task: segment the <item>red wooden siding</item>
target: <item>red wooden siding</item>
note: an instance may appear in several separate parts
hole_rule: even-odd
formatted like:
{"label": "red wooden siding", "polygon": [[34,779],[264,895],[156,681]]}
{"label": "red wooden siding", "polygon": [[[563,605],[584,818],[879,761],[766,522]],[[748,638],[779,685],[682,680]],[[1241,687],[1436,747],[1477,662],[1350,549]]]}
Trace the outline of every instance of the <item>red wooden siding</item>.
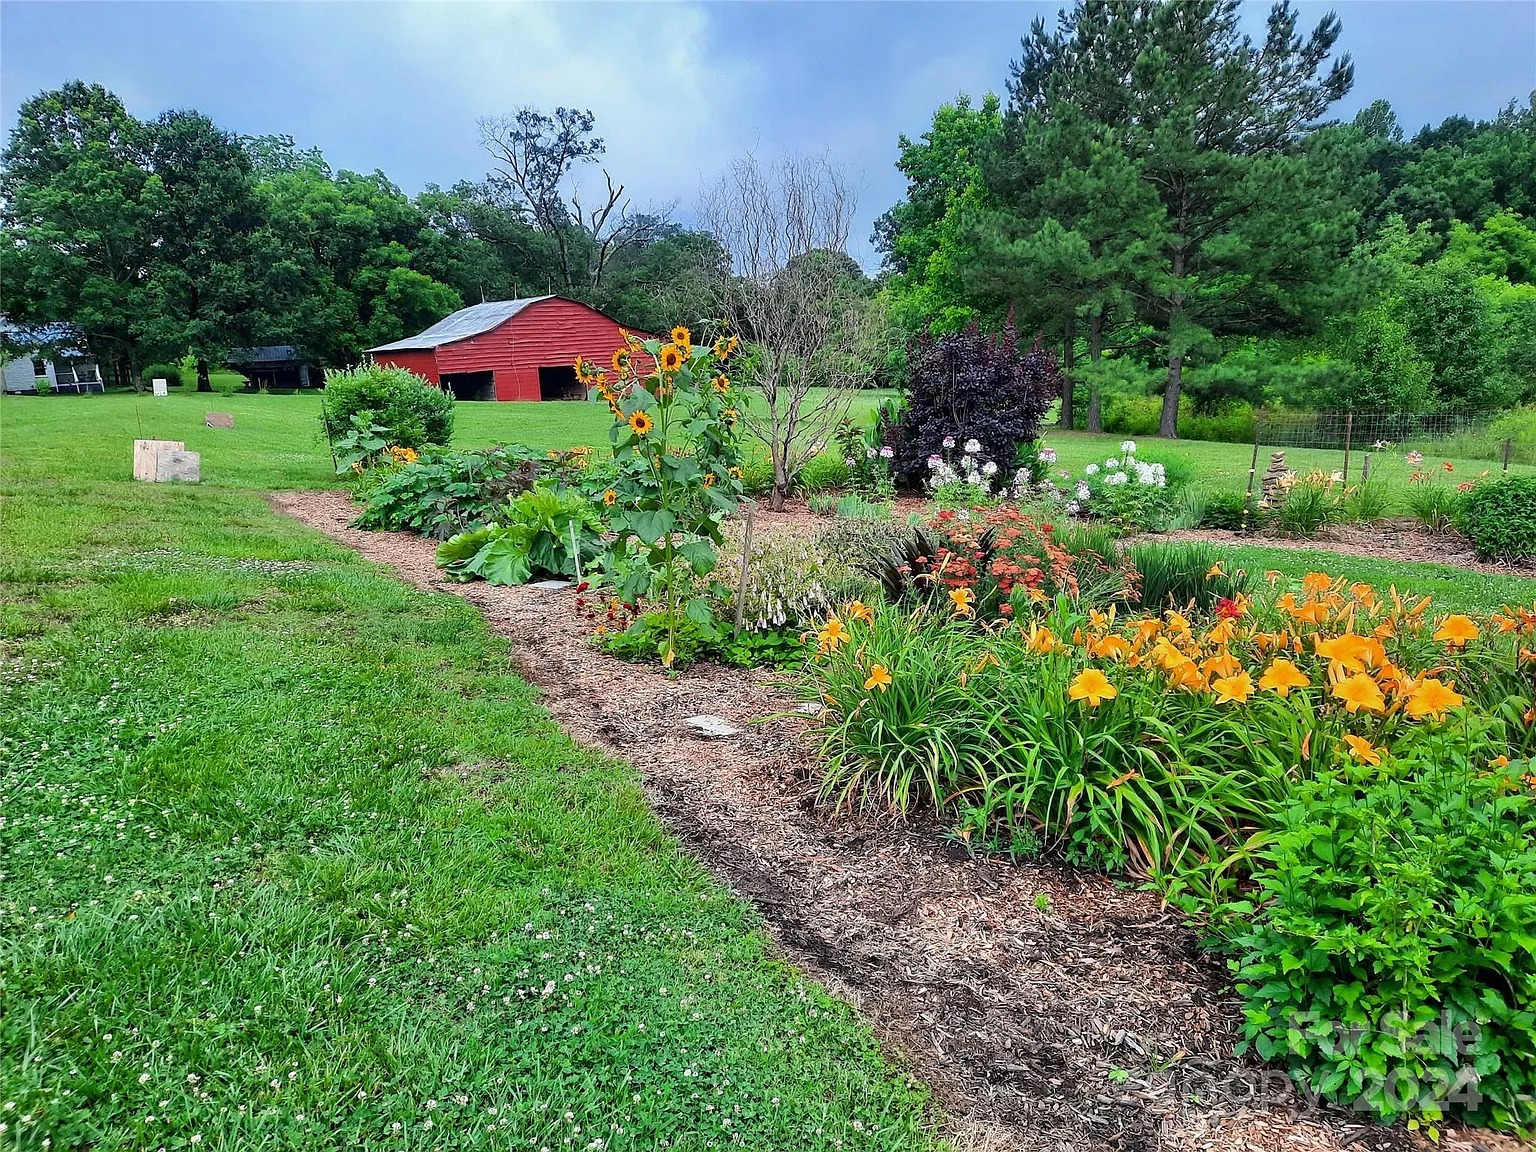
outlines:
{"label": "red wooden siding", "polygon": [[428,350],[394,351],[375,354],[378,362],[403,366],[439,384],[443,374],[493,371],[495,399],[505,401],[536,401],[540,400],[539,367],[572,367],[578,355],[607,369],[614,350],[623,344],[617,322],[580,302],[555,297],[533,303],[490,331]]}
{"label": "red wooden siding", "polygon": [[376,362],[387,365],[394,365],[408,370],[424,377],[434,384],[441,384],[434,350],[425,350],[397,351],[381,354],[375,357]]}

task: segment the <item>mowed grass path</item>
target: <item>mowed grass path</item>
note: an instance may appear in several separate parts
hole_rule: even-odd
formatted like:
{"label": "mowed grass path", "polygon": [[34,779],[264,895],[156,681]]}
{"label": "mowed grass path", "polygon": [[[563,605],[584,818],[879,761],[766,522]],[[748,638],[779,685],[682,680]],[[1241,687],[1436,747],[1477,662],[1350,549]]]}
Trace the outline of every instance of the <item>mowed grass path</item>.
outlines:
{"label": "mowed grass path", "polygon": [[[655,822],[632,769],[576,747],[549,719],[477,612],[454,597],[421,594],[267,508],[257,488],[328,481],[311,398],[112,398],[0,400],[0,1125],[0,1148],[115,1149],[912,1149],[931,1145],[926,1095],[889,1064],[855,1014],[774,958],[752,910],[714,885]],[[202,450],[206,482],[198,487],[141,485],[125,479],[140,430]],[[208,408],[235,412],[233,432],[201,428]]]}
{"label": "mowed grass path", "polygon": [[[134,437],[178,438],[200,452],[206,485],[254,488],[321,487],[338,483],[318,428],[319,394],[280,396],[175,393],[164,399],[132,394],[80,397],[11,397],[0,400],[0,446],[17,481],[21,464],[28,479],[66,502],[84,481],[120,481],[129,471]],[[1276,569],[1297,577],[1315,569],[1432,595],[1445,610],[1477,610],[1536,599],[1536,579],[1480,574],[1445,565],[1363,560],[1327,552],[1235,545],[1227,550],[1233,561],[1252,570]],[[543,450],[585,444],[606,448],[609,421],[605,408],[585,403],[466,403],[456,406],[456,445],[467,447],[515,440]],[[1142,439],[1137,446],[1148,458],[1181,458],[1203,491],[1244,488],[1252,447],[1232,444]],[[146,500],[144,486],[127,485],[97,492],[73,511],[75,524],[97,524],[109,535]],[[1123,437],[1060,431],[1048,428],[1045,440],[1059,452],[1059,467],[1077,472],[1087,463],[1118,454]],[[43,552],[60,526],[49,502],[27,501],[7,513],[15,532]],[[1338,453],[1290,452],[1287,458],[1303,469],[1338,467]],[[1408,472],[1400,457],[1377,456],[1377,473],[1402,490]],[[228,411],[237,418],[234,430],[208,429],[203,422],[207,411]],[[1454,459],[1448,481],[1491,467],[1487,462]],[[860,398],[859,415],[867,417],[883,393]]]}

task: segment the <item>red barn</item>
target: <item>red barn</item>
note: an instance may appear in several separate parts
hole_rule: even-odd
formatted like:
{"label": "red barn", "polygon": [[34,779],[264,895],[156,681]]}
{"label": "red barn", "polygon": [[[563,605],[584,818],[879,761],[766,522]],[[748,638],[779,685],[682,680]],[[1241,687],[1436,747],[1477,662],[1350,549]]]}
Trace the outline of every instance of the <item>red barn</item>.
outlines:
{"label": "red barn", "polygon": [[459,310],[419,334],[367,350],[374,363],[403,367],[451,391],[456,399],[528,401],[586,398],[586,391],[576,378],[574,365],[578,355],[607,369],[614,350],[624,343],[618,324],[606,315],[582,303],[555,295],[525,299],[483,303]]}

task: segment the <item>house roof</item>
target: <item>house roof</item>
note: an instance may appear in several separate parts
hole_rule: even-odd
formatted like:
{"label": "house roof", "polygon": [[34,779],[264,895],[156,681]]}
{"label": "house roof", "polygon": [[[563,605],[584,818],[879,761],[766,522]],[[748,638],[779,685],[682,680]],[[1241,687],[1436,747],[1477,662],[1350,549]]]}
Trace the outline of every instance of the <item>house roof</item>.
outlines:
{"label": "house roof", "polygon": [[551,295],[522,299],[481,303],[456,311],[417,335],[368,349],[372,353],[380,352],[431,349],[488,332],[515,316],[529,306],[552,298]]}

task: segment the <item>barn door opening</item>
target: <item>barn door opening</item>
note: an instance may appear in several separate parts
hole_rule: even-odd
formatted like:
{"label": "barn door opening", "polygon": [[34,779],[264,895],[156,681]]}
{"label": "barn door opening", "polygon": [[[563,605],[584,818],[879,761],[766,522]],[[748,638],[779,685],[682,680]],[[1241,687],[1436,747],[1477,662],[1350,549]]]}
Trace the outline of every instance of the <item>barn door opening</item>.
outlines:
{"label": "barn door opening", "polygon": [[574,366],[569,365],[541,367],[538,369],[541,400],[584,400],[586,396],[585,388],[577,379]]}
{"label": "barn door opening", "polygon": [[494,382],[494,371],[485,371],[443,374],[441,378],[442,385],[450,391],[456,400],[477,401],[491,401],[495,399]]}

